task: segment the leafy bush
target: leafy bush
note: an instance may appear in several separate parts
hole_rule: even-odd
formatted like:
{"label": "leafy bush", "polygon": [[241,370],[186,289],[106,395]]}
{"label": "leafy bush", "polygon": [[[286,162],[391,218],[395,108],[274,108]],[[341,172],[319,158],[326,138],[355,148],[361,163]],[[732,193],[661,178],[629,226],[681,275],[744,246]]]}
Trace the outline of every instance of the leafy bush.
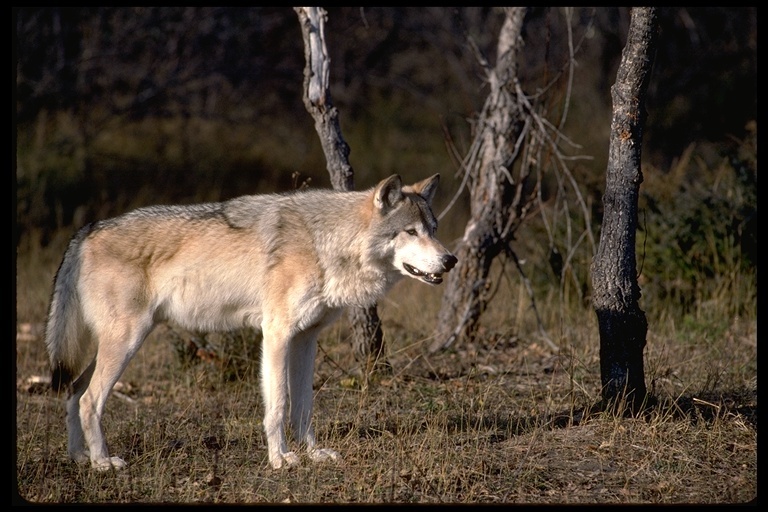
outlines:
{"label": "leafy bush", "polygon": [[640,232],[638,236],[638,267],[644,294],[649,300],[663,299],[666,307],[680,305],[682,313],[694,312],[707,302],[720,299],[732,314],[741,314],[747,305],[753,306],[756,292],[757,176],[755,129],[752,135],[727,153],[717,167],[709,169],[701,155],[697,155],[692,145],[667,174],[652,169],[644,171],[645,181],[641,189]]}

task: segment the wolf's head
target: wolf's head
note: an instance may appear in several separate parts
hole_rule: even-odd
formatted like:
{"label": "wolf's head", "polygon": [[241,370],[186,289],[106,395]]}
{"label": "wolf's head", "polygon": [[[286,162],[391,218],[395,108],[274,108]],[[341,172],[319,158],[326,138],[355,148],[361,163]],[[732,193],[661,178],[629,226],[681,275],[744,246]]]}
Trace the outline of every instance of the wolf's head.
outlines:
{"label": "wolf's head", "polygon": [[399,175],[393,175],[379,183],[374,190],[374,206],[378,210],[380,222],[378,232],[390,238],[389,242],[394,249],[392,264],[401,274],[421,280],[429,284],[440,284],[443,280],[443,273],[450,271],[459,260],[434,237],[438,222],[431,209],[431,204],[439,182],[439,173],[409,186],[404,186]]}

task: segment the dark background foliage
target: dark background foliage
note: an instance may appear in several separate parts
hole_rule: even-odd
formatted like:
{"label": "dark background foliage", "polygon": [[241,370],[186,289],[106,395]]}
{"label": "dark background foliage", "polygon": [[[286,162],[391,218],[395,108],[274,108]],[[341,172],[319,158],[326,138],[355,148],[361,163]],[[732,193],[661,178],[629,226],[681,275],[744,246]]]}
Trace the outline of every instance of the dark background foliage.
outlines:
{"label": "dark background foliage", "polygon": [[[44,244],[54,229],[77,225],[145,203],[213,200],[265,190],[285,190],[308,178],[318,187],[329,183],[317,136],[301,100],[305,54],[297,17],[290,7],[14,7],[16,223],[22,233],[42,229]],[[360,188],[394,172],[413,178],[438,171],[448,178],[457,167],[450,148],[460,155],[469,143],[472,121],[486,95],[482,59],[492,64],[501,16],[493,7],[341,7],[328,9],[327,38],[331,63],[331,88]],[[648,117],[644,137],[644,165],[665,176],[695,147],[688,161],[709,170],[728,162],[735,187],[748,187],[736,197],[701,184],[714,181],[689,169],[684,180],[670,180],[665,197],[673,202],[687,194],[686,216],[674,218],[681,239],[692,235],[714,215],[727,214],[737,244],[755,258],[756,198],[748,199],[756,184],[756,154],[745,154],[756,134],[756,8],[662,8],[660,44],[647,100]],[[611,104],[610,91],[625,39],[630,10],[624,7],[563,9],[532,7],[526,19],[521,84],[529,95],[548,92],[550,117],[557,121],[570,92],[568,120],[563,130],[592,160],[574,165],[573,173],[591,200],[595,226],[599,226]],[[661,191],[647,191],[649,212],[668,219],[673,205],[659,204]],[[571,90],[563,78],[569,62],[569,26],[573,35],[575,74]],[[443,179],[446,198],[458,184]]]}
{"label": "dark background foliage", "polygon": [[[301,38],[295,14],[290,8],[176,7],[136,7],[67,8],[35,7],[16,10],[17,118],[21,124],[33,120],[41,110],[84,109],[106,104],[115,114],[128,113],[135,118],[152,115],[196,115],[225,116],[233,121],[246,122],[263,113],[286,113],[303,117],[303,105],[295,100],[302,86],[303,55]],[[500,18],[492,8],[425,8],[421,7],[361,8],[329,8],[328,37],[333,68],[331,74],[335,97],[346,118],[361,116],[375,94],[389,96],[404,91],[424,101],[423,108],[466,116],[478,109],[480,70],[465,41],[469,35],[491,60]],[[661,19],[663,37],[658,54],[649,99],[648,150],[656,160],[678,154],[692,140],[704,139],[718,141],[726,134],[742,134],[747,121],[754,118],[756,106],[756,8],[664,8]],[[628,19],[628,8],[576,9],[573,31],[586,30],[587,41],[577,58],[580,66],[589,66],[599,103],[605,103],[623,45]],[[542,86],[563,63],[564,24],[552,20],[561,16],[556,8],[533,8],[526,23],[526,62],[522,75],[528,87]]]}

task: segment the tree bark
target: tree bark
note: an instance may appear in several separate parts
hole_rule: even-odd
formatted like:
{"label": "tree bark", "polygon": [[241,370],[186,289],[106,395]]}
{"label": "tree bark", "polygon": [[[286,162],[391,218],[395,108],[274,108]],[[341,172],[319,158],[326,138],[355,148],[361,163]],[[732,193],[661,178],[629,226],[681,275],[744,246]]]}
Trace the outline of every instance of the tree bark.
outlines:
{"label": "tree bark", "polygon": [[503,252],[511,251],[509,244],[517,227],[526,215],[529,196],[523,191],[531,169],[521,164],[513,178],[513,167],[517,160],[530,125],[527,121],[517,80],[518,56],[523,45],[521,34],[526,7],[505,8],[505,19],[499,35],[496,66],[489,71],[490,91],[478,120],[472,146],[465,160],[466,172],[470,173],[470,203],[471,217],[455,253],[460,263],[448,275],[434,340],[429,349],[430,353],[446,348],[461,339],[472,340],[480,317],[487,305],[491,286],[488,277],[493,259]]}
{"label": "tree bark", "polygon": [[625,403],[636,411],[646,400],[646,388],[644,378],[643,351],[646,343],[647,325],[645,314],[639,307],[640,290],[637,279],[635,242],[636,238],[639,188],[643,178],[640,166],[643,129],[645,117],[644,103],[658,37],[658,8],[632,8],[628,37],[622,56],[615,83],[612,88],[613,111],[605,192],[603,200],[604,209],[600,240],[592,265],[593,305],[598,320],[600,340],[601,393],[604,406]]}
{"label": "tree bark", "polygon": [[[319,7],[294,7],[300,22],[303,37],[306,62],[304,74],[304,105],[313,118],[327,162],[327,167],[334,190],[354,190],[354,172],[349,162],[350,148],[343,138],[338,118],[338,111],[333,104],[329,89],[329,70],[330,62],[325,41],[325,23],[327,15],[326,11]],[[383,335],[376,305],[365,308],[351,308],[348,313],[352,334],[355,356],[370,368],[388,368],[389,364],[384,356]]]}

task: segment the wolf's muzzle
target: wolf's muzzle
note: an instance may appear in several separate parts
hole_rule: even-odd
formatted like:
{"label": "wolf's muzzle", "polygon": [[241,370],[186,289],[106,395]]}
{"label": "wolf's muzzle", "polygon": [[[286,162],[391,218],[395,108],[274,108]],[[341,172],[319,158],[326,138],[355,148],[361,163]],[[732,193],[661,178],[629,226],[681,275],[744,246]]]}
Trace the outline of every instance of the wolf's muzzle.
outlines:
{"label": "wolf's muzzle", "polygon": [[430,284],[440,284],[443,280],[443,273],[451,270],[455,266],[458,261],[456,257],[450,254],[447,254],[441,257],[441,266],[443,267],[443,271],[438,273],[426,273],[406,263],[403,264],[404,267],[412,276],[419,277],[426,282]]}

